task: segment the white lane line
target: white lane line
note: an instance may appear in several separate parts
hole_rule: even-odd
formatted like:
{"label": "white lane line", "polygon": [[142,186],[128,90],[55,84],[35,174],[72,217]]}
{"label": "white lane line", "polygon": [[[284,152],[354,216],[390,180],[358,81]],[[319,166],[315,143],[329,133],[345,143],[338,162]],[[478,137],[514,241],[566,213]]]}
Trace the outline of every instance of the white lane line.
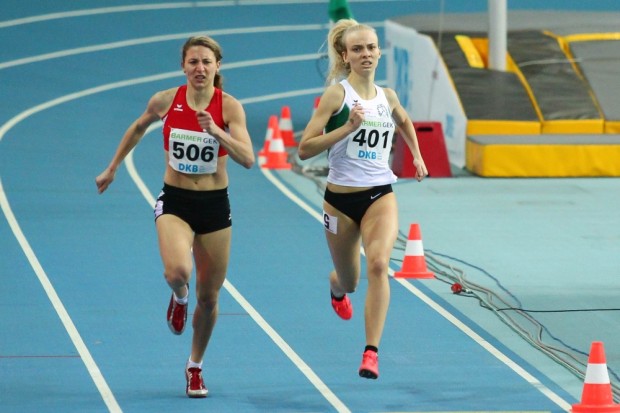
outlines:
{"label": "white lane line", "polygon": [[319,377],[270,325],[263,318],[239,292],[227,281],[225,281],[225,288],[248,313],[254,320],[282,351],[294,364],[336,410],[341,413],[350,413],[351,411],[347,407],[331,390]]}
{"label": "white lane line", "polygon": [[[4,62],[0,62],[0,70],[22,65],[70,56],[101,51],[161,42],[177,40],[184,40],[193,35],[201,35],[205,34],[214,37],[218,37],[226,35],[237,35],[263,33],[269,33],[302,31],[325,30],[329,29],[329,24],[309,24],[305,25],[289,25],[267,26],[259,26],[243,28],[233,28],[182,33],[154,36],[120,41],[69,49],[37,55],[27,57]],[[373,27],[383,27],[385,22],[380,21],[376,22],[367,22],[367,24]]]}
{"label": "white lane line", "polygon": [[[210,0],[208,1],[200,1],[169,3],[162,3],[138,5],[107,7],[51,13],[8,20],[4,21],[0,21],[0,29],[15,26],[35,23],[53,20],[89,16],[104,14],[139,12],[152,10],[173,9],[215,7],[229,7],[244,6],[294,4],[305,4],[328,3],[328,0],[219,0]],[[375,2],[378,0],[348,0],[351,2]],[[382,0],[383,3],[390,2],[403,2],[412,0]]]}
{"label": "white lane line", "polygon": [[191,36],[204,34],[215,37],[220,37],[226,35],[233,35],[303,31],[308,31],[325,29],[329,26],[326,24],[310,24],[306,25],[286,25],[242,28],[237,28],[180,33],[169,35],[162,35],[133,39],[69,49],[32,56],[13,60],[0,63],[0,70],[12,67],[33,63],[65,57],[107,50],[110,50],[147,44],[178,40],[184,40]]}
{"label": "white lane line", "polygon": [[[167,3],[107,7],[51,13],[3,21],[0,21],[0,29],[3,28],[46,21],[104,14],[139,12],[154,10],[194,8],[215,7],[231,7],[249,5],[301,4],[320,3],[328,2],[325,0],[315,0],[311,1],[305,0],[223,0],[221,1],[213,0],[207,1],[195,1],[189,2]],[[406,1],[404,0],[382,0],[385,1]]]}
{"label": "white lane line", "polygon": [[171,9],[177,9],[193,7],[197,3],[201,3],[201,6],[213,5],[214,6],[221,6],[232,5],[233,1],[212,1],[208,2],[191,2],[169,3],[123,6],[95,8],[92,9],[78,10],[51,13],[20,18],[0,22],[0,28],[2,28],[53,20],[97,15],[104,14],[135,12],[152,10]]}
{"label": "white lane line", "polygon": [[[515,372],[535,388],[560,407],[568,412],[573,407],[558,395],[544,385],[532,375],[490,343],[429,297],[413,285],[404,279],[393,277],[394,271],[389,267],[388,272],[393,278],[413,294],[454,325],[487,351]],[[316,219],[322,224],[323,222],[323,217],[316,209],[311,207],[304,201],[287,188],[269,169],[261,168],[261,170],[267,179],[271,182],[286,196]],[[364,254],[363,247],[360,252]]]}
{"label": "white lane line", "polygon": [[0,206],[14,235],[17,240],[42,286],[63,325],[80,356],[99,392],[110,412],[115,413],[120,413],[122,411],[106,381],[89,351],[58,295],[21,229],[13,213],[3,188],[1,177],[0,178]]}
{"label": "white lane line", "polygon": [[[8,131],[17,124],[29,117],[39,112],[67,102],[102,92],[125,87],[177,77],[181,77],[184,75],[178,70],[175,71],[149,76],[137,78],[106,84],[62,96],[35,106],[16,115],[0,127],[0,142]],[[223,69],[235,69],[253,66],[312,60],[318,58],[319,54],[309,54],[297,55],[269,58],[257,59],[230,63],[222,65]],[[286,97],[298,96],[301,94],[310,94],[323,89],[319,88],[314,88],[301,91],[294,91],[271,95],[267,100],[269,100],[277,96]],[[256,97],[243,100],[242,102],[252,103],[266,100],[264,97]]]}

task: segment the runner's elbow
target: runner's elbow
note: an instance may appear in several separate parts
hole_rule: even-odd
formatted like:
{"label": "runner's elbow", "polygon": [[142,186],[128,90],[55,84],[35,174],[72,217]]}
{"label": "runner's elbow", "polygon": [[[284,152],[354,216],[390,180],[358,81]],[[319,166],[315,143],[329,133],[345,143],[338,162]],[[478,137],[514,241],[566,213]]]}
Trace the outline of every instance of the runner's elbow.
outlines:
{"label": "runner's elbow", "polygon": [[240,163],[244,168],[248,169],[252,168],[255,163],[255,157],[253,155],[246,158]]}
{"label": "runner's elbow", "polygon": [[307,146],[302,142],[301,142],[298,148],[297,154],[300,159],[302,160],[306,160],[314,156],[315,154],[311,152]]}

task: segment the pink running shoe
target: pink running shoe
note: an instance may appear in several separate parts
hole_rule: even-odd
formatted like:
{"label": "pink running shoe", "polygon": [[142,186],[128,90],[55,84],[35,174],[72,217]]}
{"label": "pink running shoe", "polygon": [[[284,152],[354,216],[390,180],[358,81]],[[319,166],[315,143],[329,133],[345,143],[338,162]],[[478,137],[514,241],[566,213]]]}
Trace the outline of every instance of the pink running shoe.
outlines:
{"label": "pink running shoe", "polygon": [[196,367],[192,368],[186,368],[185,370],[186,382],[187,380],[186,392],[187,396],[191,398],[203,398],[207,396],[209,390],[205,387],[202,375],[202,369]]}
{"label": "pink running shoe", "polygon": [[179,335],[182,334],[185,328],[187,317],[187,304],[183,305],[176,302],[174,298],[174,294],[172,294],[167,312],[167,322],[169,327],[173,334]]}
{"label": "pink running shoe", "polygon": [[378,371],[378,357],[377,353],[371,350],[366,350],[363,354],[362,362],[359,371],[359,376],[362,377],[372,379],[377,379],[379,374]]}
{"label": "pink running shoe", "polygon": [[351,319],[353,313],[353,309],[349,297],[345,294],[342,300],[338,301],[332,295],[331,303],[334,310],[339,317],[345,320]]}

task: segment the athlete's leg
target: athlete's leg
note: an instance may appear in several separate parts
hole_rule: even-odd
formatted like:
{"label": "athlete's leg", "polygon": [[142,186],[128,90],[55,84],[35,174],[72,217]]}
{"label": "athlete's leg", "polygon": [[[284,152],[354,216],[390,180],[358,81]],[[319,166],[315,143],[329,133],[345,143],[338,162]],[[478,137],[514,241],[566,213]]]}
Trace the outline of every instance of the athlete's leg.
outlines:
{"label": "athlete's leg", "polygon": [[218,305],[219,293],[225,279],[229,260],[232,230],[231,226],[208,234],[196,235],[193,247],[194,258],[196,265],[196,290],[197,304],[193,318],[193,324],[194,332],[192,342],[191,360],[198,363],[202,361],[218,316]]}
{"label": "athlete's leg", "polygon": [[334,270],[330,274],[330,284],[332,293],[336,296],[339,297],[346,293],[351,293],[355,291],[359,282],[360,276],[360,250],[361,242],[359,228],[355,222],[350,218],[336,209],[326,202],[324,202],[324,211],[329,215],[337,218],[337,229],[335,234],[327,230],[325,231],[328,245],[334,266]]}
{"label": "athlete's leg", "polygon": [[156,221],[156,227],[158,236],[159,248],[164,268],[164,276],[168,284],[178,298],[182,298],[187,296],[187,284],[191,276],[192,266],[191,248],[193,240],[193,232],[188,224],[175,215],[165,214],[158,217]]}
{"label": "athlete's leg", "polygon": [[390,300],[390,289],[388,275],[388,269],[391,253],[398,234],[398,226],[396,197],[394,193],[390,193],[375,201],[366,212],[361,224],[362,241],[366,257],[367,267],[368,287],[365,308],[365,320],[367,345],[378,347],[382,334]]}

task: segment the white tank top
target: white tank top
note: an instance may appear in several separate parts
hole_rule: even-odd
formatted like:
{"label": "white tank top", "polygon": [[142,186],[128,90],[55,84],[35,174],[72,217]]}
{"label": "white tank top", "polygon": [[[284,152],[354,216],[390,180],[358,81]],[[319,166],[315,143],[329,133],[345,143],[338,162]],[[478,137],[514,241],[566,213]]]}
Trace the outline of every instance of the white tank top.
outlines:
{"label": "white tank top", "polygon": [[358,187],[376,186],[394,183],[397,179],[389,165],[389,159],[395,127],[391,114],[391,110],[383,89],[375,85],[376,93],[375,99],[367,100],[361,99],[346,79],[340,82],[345,92],[344,100],[342,106],[330,119],[325,128],[326,133],[338,128],[348,121],[350,109],[356,104],[361,104],[365,112],[365,119],[359,128],[331,147],[328,152],[329,171],[327,181],[338,185]]}

